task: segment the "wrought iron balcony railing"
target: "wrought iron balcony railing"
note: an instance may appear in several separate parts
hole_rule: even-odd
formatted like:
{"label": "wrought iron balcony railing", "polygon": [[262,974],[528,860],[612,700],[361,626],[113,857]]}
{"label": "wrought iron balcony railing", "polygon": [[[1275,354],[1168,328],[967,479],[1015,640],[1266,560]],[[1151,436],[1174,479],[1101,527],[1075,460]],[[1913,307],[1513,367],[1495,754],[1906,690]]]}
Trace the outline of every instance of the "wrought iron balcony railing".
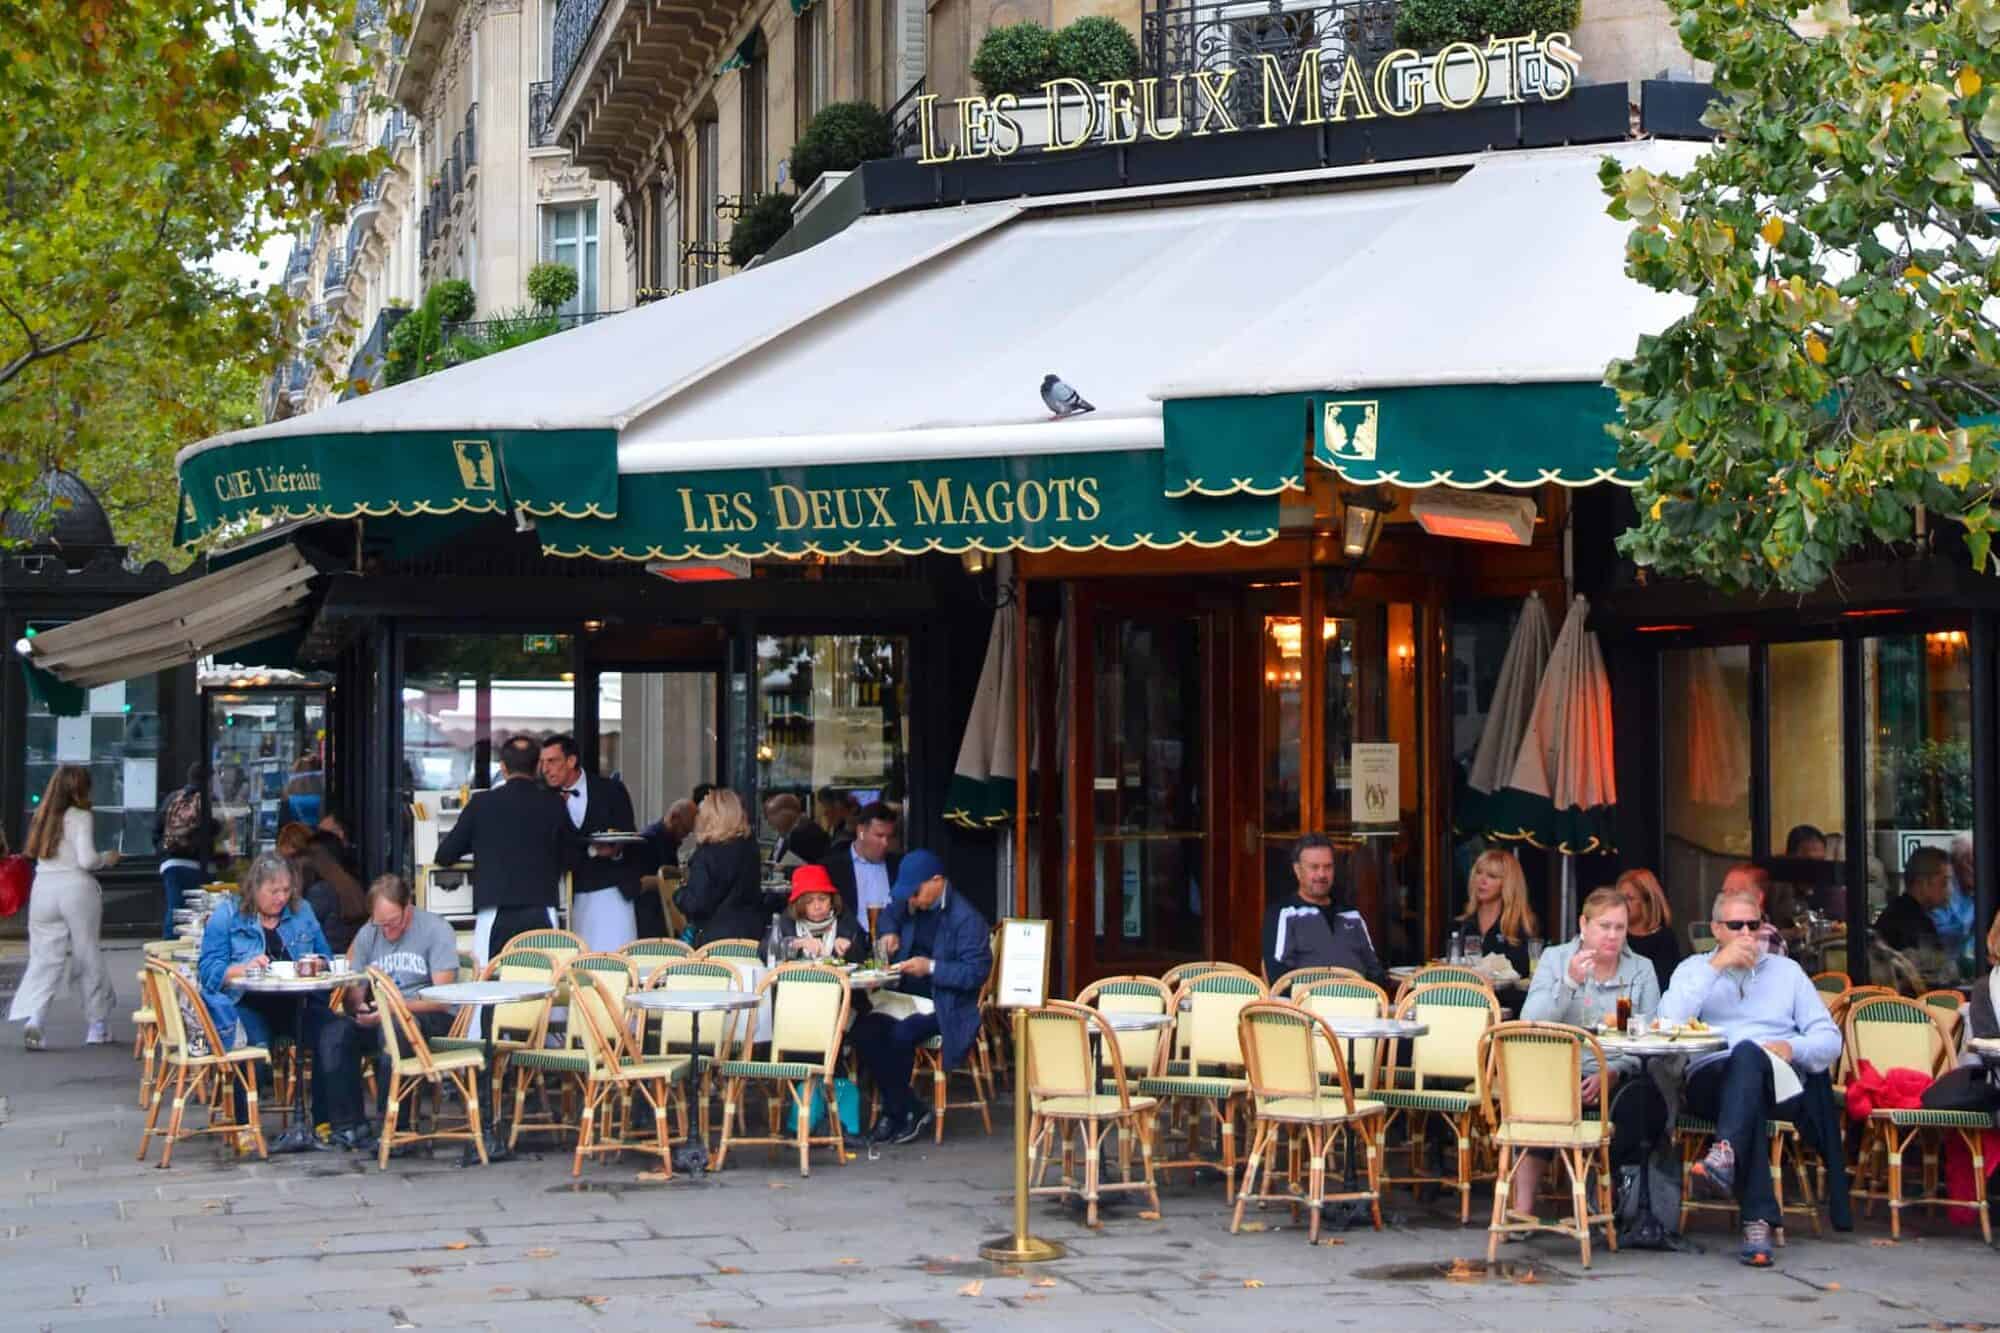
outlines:
{"label": "wrought iron balcony railing", "polygon": [[286,390],[292,393],[303,393],[309,380],[308,368],[303,361],[295,358],[288,362],[283,373]]}
{"label": "wrought iron balcony railing", "polygon": [[909,156],[919,147],[920,137],[917,100],[924,95],[927,79],[920,77],[891,107],[888,114],[892,127],[892,142],[895,156]]}
{"label": "wrought iron balcony railing", "polygon": [[[1176,75],[1254,69],[1261,55],[1275,56],[1286,75],[1293,75],[1308,51],[1319,51],[1322,96],[1329,107],[1336,100],[1346,61],[1357,58],[1369,76],[1384,55],[1392,51],[1400,0],[1336,0],[1296,4],[1283,0],[1206,0],[1190,4],[1149,0],[1141,15],[1140,45],[1145,72],[1167,82]],[[1239,74],[1226,95],[1236,123],[1254,126],[1263,118],[1261,80]]]}
{"label": "wrought iron balcony railing", "polygon": [[554,101],[559,102],[604,9],[605,0],[559,0],[553,23],[552,62]]}
{"label": "wrought iron balcony railing", "polygon": [[379,0],[359,0],[356,6],[351,32],[358,41],[379,32],[384,22],[383,7]]}
{"label": "wrought iron balcony railing", "polygon": [[385,150],[391,149],[398,141],[409,137],[412,120],[400,106],[392,109],[384,119],[377,142],[378,147]]}
{"label": "wrought iron balcony railing", "polygon": [[348,273],[347,259],[337,254],[329,257],[322,284],[322,295],[330,296],[345,289]]}
{"label": "wrought iron balcony railing", "polygon": [[293,282],[308,276],[311,264],[311,252],[296,241],[288,255],[285,273],[285,280],[288,285]]}
{"label": "wrought iron balcony railing", "polygon": [[464,136],[462,131],[453,135],[452,147],[448,162],[448,186],[450,198],[455,201],[464,189]]}
{"label": "wrought iron balcony railing", "polygon": [[553,109],[553,96],[554,86],[551,81],[541,81],[529,84],[529,147],[534,148],[549,146],[554,142],[549,122]]}
{"label": "wrought iron balcony railing", "polygon": [[469,169],[476,167],[477,163],[476,140],[476,127],[478,104],[475,102],[467,107],[463,132],[465,165]]}
{"label": "wrought iron balcony railing", "polygon": [[331,321],[325,306],[315,304],[308,308],[305,324],[305,340],[309,343],[315,343],[322,339],[330,328]]}

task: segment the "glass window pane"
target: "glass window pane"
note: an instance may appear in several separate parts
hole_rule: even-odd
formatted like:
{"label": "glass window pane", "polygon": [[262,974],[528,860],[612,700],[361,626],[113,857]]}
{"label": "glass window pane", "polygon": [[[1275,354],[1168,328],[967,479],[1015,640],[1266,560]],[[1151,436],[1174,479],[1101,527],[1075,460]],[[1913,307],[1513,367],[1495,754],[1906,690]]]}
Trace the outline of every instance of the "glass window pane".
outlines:
{"label": "glass window pane", "polygon": [[1662,716],[1667,862],[1661,877],[1677,922],[1707,921],[1712,896],[1730,865],[1751,856],[1750,802],[1749,647],[1732,645],[1664,652]]}
{"label": "glass window pane", "polygon": [[1869,979],[1911,993],[1971,977],[1976,959],[1971,895],[1961,890],[1949,856],[1956,838],[1971,833],[1970,654],[1964,631],[1871,638],[1863,642],[1868,834],[1867,918],[1871,921]]}
{"label": "glass window pane", "polygon": [[[1835,641],[1775,644],[1768,647],[1769,740],[1771,757],[1769,846],[1775,859],[1767,914],[1806,952],[1793,955],[1812,971],[1827,970],[1821,943],[1832,923],[1845,921],[1844,856],[1844,812],[1841,644]],[[1836,947],[1835,970],[1845,971],[1844,940]]]}
{"label": "glass window pane", "polygon": [[291,821],[314,825],[329,811],[325,806],[327,760],[324,693],[316,691],[220,690],[206,694],[212,806],[219,825],[218,850],[240,870],[256,853],[273,847],[279,827]]}
{"label": "glass window pane", "polygon": [[99,849],[116,849],[129,856],[153,855],[152,818],[160,795],[159,759],[162,729],[159,713],[160,686],[157,676],[94,687],[86,693],[83,713],[76,717],[56,718],[32,692],[28,693],[23,728],[25,814],[30,819],[59,763],[84,765],[91,772],[94,836]]}
{"label": "glass window pane", "polygon": [[757,646],[759,721],[757,761],[760,797],[790,791],[810,810],[814,794],[832,787],[860,806],[878,800],[901,806],[907,794],[907,713],[905,701],[908,644],[901,636],[841,635],[760,636]]}

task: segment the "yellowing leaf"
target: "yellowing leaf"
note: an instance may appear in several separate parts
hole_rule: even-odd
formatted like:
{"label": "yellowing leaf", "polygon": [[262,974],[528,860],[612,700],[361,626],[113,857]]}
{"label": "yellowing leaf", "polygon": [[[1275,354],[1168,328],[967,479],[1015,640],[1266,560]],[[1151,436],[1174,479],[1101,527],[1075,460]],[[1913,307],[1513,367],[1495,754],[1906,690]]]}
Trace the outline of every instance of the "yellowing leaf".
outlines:
{"label": "yellowing leaf", "polygon": [[1659,519],[1665,502],[1665,496],[1660,496],[1654,501],[1650,508],[1649,515],[1649,519],[1656,521]]}
{"label": "yellowing leaf", "polygon": [[1256,1289],[1261,1288],[1265,1285],[1261,1280],[1253,1278],[1247,1278],[1242,1280],[1242,1287],[1250,1289]]}
{"label": "yellowing leaf", "polygon": [[1969,98],[1977,94],[1983,85],[1982,79],[1976,70],[1967,66],[1961,68],[1955,78],[1955,85],[1961,97]]}
{"label": "yellowing leaf", "polygon": [[1256,1233],[1266,1230],[1265,1223],[1258,1221],[1243,1222],[1239,1229],[1242,1232]]}
{"label": "yellowing leaf", "polygon": [[460,1241],[456,1242],[449,1242],[444,1245],[445,1249],[453,1251],[461,1251],[468,1248],[469,1242]]}
{"label": "yellowing leaf", "polygon": [[1913,264],[1906,267],[1902,272],[1902,277],[1911,282],[1917,282],[1929,276],[1927,271],[1920,266]]}
{"label": "yellowing leaf", "polygon": [[1805,349],[1808,359],[1816,365],[1824,365],[1828,358],[1828,351],[1824,342],[1817,334],[1807,333],[1805,340]]}
{"label": "yellowing leaf", "polygon": [[1921,330],[1911,331],[1909,341],[1912,357],[1920,359],[1924,355],[1925,338]]}
{"label": "yellowing leaf", "polygon": [[536,1247],[525,1252],[525,1257],[531,1259],[542,1260],[556,1257],[557,1251],[546,1247]]}
{"label": "yellowing leaf", "polygon": [[855,1266],[859,1265],[863,1262],[860,1258],[852,1257],[842,1257],[837,1260],[837,1263],[842,1266]]}
{"label": "yellowing leaf", "polygon": [[1774,247],[1781,243],[1786,231],[1786,225],[1783,219],[1773,216],[1767,220],[1759,230],[1759,234],[1766,243]]}
{"label": "yellowing leaf", "polygon": [[721,1266],[716,1270],[719,1275],[735,1275],[740,1274],[742,1270],[738,1267],[732,1266]]}
{"label": "yellowing leaf", "polygon": [[1684,460],[1691,460],[1694,456],[1694,448],[1689,444],[1684,442],[1674,446],[1672,452],[1675,457]]}
{"label": "yellowing leaf", "polygon": [[1056,1279],[1047,1277],[1042,1277],[1034,1280],[1033,1286],[1039,1288],[1052,1288],[1058,1285]]}
{"label": "yellowing leaf", "polygon": [[957,1295],[965,1297],[979,1297],[983,1291],[983,1279],[974,1279],[957,1289]]}

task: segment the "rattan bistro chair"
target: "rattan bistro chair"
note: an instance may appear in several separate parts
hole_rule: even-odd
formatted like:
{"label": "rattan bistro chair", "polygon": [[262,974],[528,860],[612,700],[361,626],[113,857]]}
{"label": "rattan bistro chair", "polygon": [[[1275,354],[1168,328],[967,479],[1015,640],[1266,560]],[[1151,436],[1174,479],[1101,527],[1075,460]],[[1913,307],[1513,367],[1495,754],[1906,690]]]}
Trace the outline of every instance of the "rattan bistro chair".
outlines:
{"label": "rattan bistro chair", "polygon": [[[523,1051],[542,1049],[553,999],[547,997],[502,1005],[482,1011],[464,1005],[454,1017],[449,1034],[429,1040],[432,1051],[485,1050],[483,1039],[470,1033],[471,1020],[477,1011],[492,1028],[493,1064],[489,1080],[496,1106],[504,1093],[512,1058]],[[561,964],[543,951],[511,947],[490,961],[480,975],[481,980],[525,981],[552,984],[561,976]]]}
{"label": "rattan bistro chair", "polygon": [[[1381,1230],[1380,1196],[1381,1136],[1387,1109],[1377,1100],[1357,1099],[1339,1043],[1322,1017],[1292,1003],[1260,1000],[1244,1006],[1238,1016],[1239,1040],[1249,1083],[1253,1116],[1252,1138],[1231,1221],[1232,1235],[1239,1229],[1245,1205],[1251,1201],[1289,1203],[1295,1219],[1302,1201],[1309,1211],[1308,1243],[1317,1243],[1323,1202],[1368,1201],[1375,1230]],[[1367,1174],[1366,1190],[1329,1196],[1325,1192],[1326,1171],[1336,1143],[1342,1135],[1348,1135],[1348,1152],[1363,1151]],[[1305,1199],[1288,1187],[1281,1191],[1269,1188],[1281,1136],[1297,1147],[1301,1139],[1310,1171]],[[1255,1187],[1261,1165],[1267,1185],[1261,1193]]]}
{"label": "rattan bistro chair", "polygon": [[1133,975],[1104,978],[1085,987],[1076,997],[1075,1004],[1103,1012],[1162,1014],[1169,1017],[1168,1025],[1154,1030],[1115,1031],[1116,1041],[1104,1043],[1100,1050],[1100,1080],[1109,1084],[1113,1065],[1121,1065],[1127,1079],[1135,1081],[1162,1072],[1173,1031],[1174,995],[1164,982],[1150,977]]}
{"label": "rattan bistro chair", "polygon": [[[837,1163],[845,1164],[847,1155],[833,1087],[851,1003],[845,972],[824,963],[794,962],[769,970],[759,983],[759,997],[771,997],[772,1034],[764,1059],[754,1058],[754,1031],[743,1032],[714,1070],[723,1083],[723,1123],[714,1169],[722,1170],[732,1146],[796,1144],[800,1175],[810,1175],[810,1149],[815,1145],[831,1146]],[[745,1134],[745,1086],[754,1082],[765,1086],[766,1134],[754,1137]],[[816,1103],[824,1108],[825,1132],[814,1134],[811,1127]],[[795,1121],[792,1135],[786,1136],[782,1118],[787,1107]]]}
{"label": "rattan bistro chair", "polygon": [[1216,972],[1231,972],[1246,975],[1254,975],[1240,965],[1220,960],[1199,960],[1179,964],[1165,971],[1160,979],[1171,988],[1177,990],[1190,980]]}
{"label": "rattan bistro chair", "polygon": [[[1587,1047],[1602,1074],[1601,1104],[1611,1105],[1616,1075],[1595,1038],[1581,1029],[1557,1024],[1508,1021],[1481,1034],[1478,1053],[1488,1072],[1485,1082],[1499,1155],[1486,1262],[1493,1263],[1503,1234],[1553,1231],[1578,1241],[1583,1268],[1591,1264],[1590,1227],[1602,1224],[1609,1248],[1617,1250],[1610,1172],[1610,1122],[1586,1117],[1581,1096],[1582,1058]],[[1515,1213],[1508,1207],[1513,1177],[1531,1149],[1549,1150],[1564,1164],[1571,1182],[1572,1218],[1548,1224],[1535,1215]],[[1590,1211],[1587,1182],[1593,1166],[1597,1170],[1598,1211]]]}
{"label": "rattan bistro chair", "polygon": [[[1992,1244],[1983,1136],[1995,1126],[1989,1113],[1941,1110],[1884,1108],[1873,1111],[1864,1125],[1853,1194],[1871,1201],[1886,1199],[1890,1208],[1892,1237],[1900,1237],[1900,1213],[1905,1206],[1973,1208],[1978,1214],[1984,1239]],[[1869,994],[1849,1003],[1845,1018],[1846,1054],[1854,1069],[1864,1060],[1883,1072],[1907,1067],[1937,1078],[1954,1066],[1953,1044],[1940,1010],[1904,996]],[[1972,1157],[1973,1199],[1943,1198],[1937,1181],[1945,1133],[1956,1133]],[[1924,1189],[1919,1199],[1904,1201],[1903,1160],[1911,1141],[1924,1138]]]}
{"label": "rattan bistro chair", "polygon": [[1394,998],[1399,1005],[1403,998],[1419,987],[1447,983],[1464,983],[1483,987],[1490,992],[1492,988],[1490,980],[1476,968],[1452,964],[1434,964],[1420,968],[1401,984]]}
{"label": "rattan bistro chair", "polygon": [[1485,1065],[1480,1046],[1487,1031],[1500,1020],[1500,1007],[1490,987],[1465,981],[1450,981],[1408,989],[1396,1005],[1396,1016],[1426,1023],[1429,1032],[1400,1045],[1410,1064],[1391,1071],[1376,1094],[1390,1109],[1390,1121],[1401,1115],[1406,1121],[1409,1160],[1407,1176],[1384,1175],[1384,1184],[1438,1184],[1438,1178],[1422,1172],[1427,1127],[1433,1116],[1447,1122],[1457,1145],[1455,1184],[1460,1196],[1461,1223],[1469,1220],[1476,1118],[1483,1100],[1482,1077]]}
{"label": "rattan bistro chair", "polygon": [[1319,981],[1334,979],[1365,979],[1359,971],[1350,968],[1331,966],[1313,966],[1292,969],[1270,983],[1270,993],[1273,998],[1289,998],[1297,988]]}
{"label": "rattan bistro chair", "polygon": [[663,938],[648,938],[634,941],[617,950],[620,954],[633,960],[639,969],[643,980],[659,962],[693,957],[694,949],[681,940]]}
{"label": "rattan bistro chair", "polygon": [[[740,1025],[755,1026],[754,1014],[701,1014],[662,1012],[649,1027],[644,1046],[649,1057],[685,1053],[693,1057],[691,1075],[697,1082],[696,1103],[702,1140],[707,1143],[711,1125],[710,1103],[714,1077],[713,1067],[731,1033]],[[726,962],[690,959],[661,963],[648,979],[648,989],[744,990],[741,971]]]}
{"label": "rattan bistro chair", "polygon": [[[382,1018],[380,1029],[385,1054],[388,1058],[390,1082],[386,1099],[378,1159],[379,1169],[386,1170],[391,1152],[399,1145],[421,1141],[464,1140],[473,1143],[483,1165],[487,1160],[478,1087],[486,1060],[481,1050],[458,1050],[433,1052],[395,982],[378,968],[369,968],[366,975]],[[456,1088],[466,1105],[466,1124],[463,1130],[446,1128],[440,1106],[430,1132],[416,1130],[415,1094],[426,1082],[439,1094],[447,1087]],[[399,1129],[401,1110],[406,1098],[411,1106],[411,1128]]]}
{"label": "rattan bistro chair", "polygon": [[[658,1156],[662,1174],[672,1177],[672,1137],[669,1130],[669,1109],[676,1111],[681,1141],[688,1137],[689,1119],[684,1090],[693,1061],[687,1056],[647,1057],[633,1038],[619,1009],[615,972],[581,968],[571,972],[571,1028],[580,1035],[587,1064],[571,1176],[578,1176],[588,1155],[634,1151]],[[651,1110],[651,1141],[630,1134],[629,1102],[635,1090]]]}
{"label": "rattan bistro chair", "polygon": [[[1330,977],[1293,985],[1289,1001],[1322,1018],[1380,1018],[1388,1012],[1389,1004],[1385,991],[1357,975],[1350,978]],[[1354,1056],[1353,1067],[1348,1071],[1359,1087],[1373,1092],[1382,1083],[1383,1067],[1390,1043],[1381,1040],[1365,1039],[1350,1042],[1342,1038],[1342,1062],[1346,1065],[1346,1052],[1351,1048]],[[1323,1074],[1330,1079],[1333,1066],[1331,1058],[1323,1053],[1321,1063]]]}
{"label": "rattan bistro chair", "polygon": [[[562,1134],[577,1132],[578,1123],[570,1113],[585,1095],[590,1066],[584,1027],[567,1014],[561,1045],[550,1047],[546,1040],[552,1001],[538,1001],[543,1013],[542,1026],[527,1043],[509,1052],[508,1064],[515,1073],[515,1120],[510,1132],[510,1147],[522,1131]],[[571,988],[578,972],[590,972],[601,984],[599,989],[620,1025],[624,1024],[623,995],[635,985],[636,973],[632,961],[617,954],[583,952],[571,957],[557,976]],[[537,1089],[544,1115],[533,1119],[526,1115],[525,1104],[531,1084]]]}
{"label": "rattan bistro chair", "polygon": [[[1107,1191],[1142,1191],[1157,1215],[1160,1205],[1154,1170],[1154,1097],[1132,1093],[1121,1061],[1110,1061],[1110,1079],[1104,1083],[1089,1046],[1094,1029],[1104,1049],[1116,1049],[1116,1033],[1099,1011],[1059,1001],[1026,1011],[1025,1021],[1030,1112],[1030,1194],[1078,1196],[1085,1202],[1086,1225],[1096,1227],[1100,1196]],[[1120,1130],[1120,1182],[1108,1184],[1102,1180],[1103,1140],[1112,1129]],[[1050,1187],[1041,1183],[1059,1148],[1062,1165],[1062,1183]],[[1142,1159],[1141,1179],[1132,1179],[1129,1143],[1137,1139]],[[1078,1180],[1072,1136],[1083,1148],[1083,1172]]]}
{"label": "rattan bistro chair", "polygon": [[[258,1113],[257,1062],[269,1063],[269,1052],[259,1045],[225,1049],[198,987],[169,963],[149,958],[145,964],[149,1005],[160,1019],[160,1065],[137,1157],[143,1163],[155,1134],[165,1134],[160,1169],[169,1167],[175,1143],[198,1134],[221,1134],[228,1143],[239,1133],[248,1135],[261,1158],[269,1156]],[[190,1100],[206,1107],[206,1124],[199,1130],[184,1128],[184,1113]],[[235,1120],[235,1094],[240,1090],[246,1098],[244,1121]],[[172,1114],[165,1130],[158,1128],[160,1113],[171,1097]]]}
{"label": "rattan bistro chair", "polygon": [[[1157,1098],[1170,1110],[1181,1110],[1184,1120],[1183,1158],[1155,1162],[1157,1169],[1217,1167],[1224,1173],[1226,1199],[1234,1202],[1236,1169],[1235,1124],[1240,1110],[1247,1104],[1250,1086],[1242,1071],[1242,1050],[1236,1022],[1243,1005],[1268,997],[1261,980],[1241,970],[1217,970],[1197,976],[1182,987],[1175,1003],[1188,1005],[1179,1013],[1177,1026],[1186,1028],[1188,1058],[1169,1062],[1162,1074],[1141,1079],[1138,1090],[1142,1096]],[[1199,1144],[1204,1120],[1212,1115],[1219,1126],[1220,1160],[1201,1156]]]}

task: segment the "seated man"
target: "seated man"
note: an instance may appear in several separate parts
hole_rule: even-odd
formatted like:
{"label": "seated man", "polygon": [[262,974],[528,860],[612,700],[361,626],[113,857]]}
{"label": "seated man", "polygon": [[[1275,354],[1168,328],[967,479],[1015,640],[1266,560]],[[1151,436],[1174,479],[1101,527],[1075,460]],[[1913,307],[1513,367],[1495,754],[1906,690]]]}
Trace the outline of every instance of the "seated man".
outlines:
{"label": "seated man", "polygon": [[[394,981],[427,1038],[444,1035],[451,1024],[449,1007],[415,997],[425,987],[457,980],[458,952],[455,933],[440,917],[412,906],[410,886],[397,875],[383,875],[368,888],[369,922],[357,932],[350,954],[354,973],[364,974],[369,967],[379,968]],[[381,1024],[388,1018],[378,1009],[366,984],[348,988],[346,1013],[333,1016],[320,1031],[317,1059],[328,1080],[329,1144],[365,1151],[375,1140],[361,1103],[360,1058],[382,1050]],[[386,1091],[388,1079],[378,1077],[378,1093]]]}
{"label": "seated man", "polygon": [[1335,852],[1330,838],[1313,832],[1299,839],[1292,850],[1292,867],[1297,883],[1297,893],[1270,908],[1264,924],[1263,951],[1267,982],[1274,982],[1288,971],[1304,967],[1335,966],[1353,969],[1380,986],[1386,978],[1361,913],[1335,899]]}
{"label": "seated man", "polygon": [[924,1107],[910,1088],[916,1049],[932,1037],[942,1037],[944,1067],[953,1069],[967,1058],[980,1028],[979,994],[992,965],[989,927],[982,914],[949,885],[939,857],[919,849],[901,859],[890,902],[878,918],[883,942],[902,978],[897,991],[882,991],[873,996],[873,1010],[856,1020],[851,1032],[855,1051],[879,1090],[882,1111],[869,1136],[872,1143],[909,1143],[929,1126],[934,1110]]}
{"label": "seated man", "polygon": [[[1802,1120],[1810,1095],[1797,1094],[1780,1106],[1774,1088],[1777,1061],[1786,1062],[1802,1083],[1811,1078],[1821,1086],[1841,1047],[1840,1035],[1806,973],[1793,961],[1766,951],[1759,900],[1753,892],[1724,889],[1711,911],[1717,949],[1685,959],[1676,969],[1658,1015],[1676,1023],[1699,1017],[1729,1041],[1728,1052],[1699,1056],[1690,1067],[1683,1100],[1689,1113],[1713,1120],[1718,1128],[1713,1148],[1693,1169],[1696,1188],[1737,1201],[1745,1225],[1740,1259],[1747,1265],[1765,1267],[1772,1263],[1771,1229],[1782,1221],[1770,1176],[1765,1121],[1774,1117]],[[1837,1141],[1817,1145],[1828,1158],[1830,1204],[1837,1226],[1845,1215],[1845,1165]]]}
{"label": "seated man", "polygon": [[1879,942],[1903,955],[1927,985],[1940,985],[1957,980],[1955,957],[1947,955],[1933,914],[1949,905],[1953,892],[1950,863],[1943,850],[1923,845],[1911,852],[1904,869],[1904,890],[1877,916],[1873,929]]}

